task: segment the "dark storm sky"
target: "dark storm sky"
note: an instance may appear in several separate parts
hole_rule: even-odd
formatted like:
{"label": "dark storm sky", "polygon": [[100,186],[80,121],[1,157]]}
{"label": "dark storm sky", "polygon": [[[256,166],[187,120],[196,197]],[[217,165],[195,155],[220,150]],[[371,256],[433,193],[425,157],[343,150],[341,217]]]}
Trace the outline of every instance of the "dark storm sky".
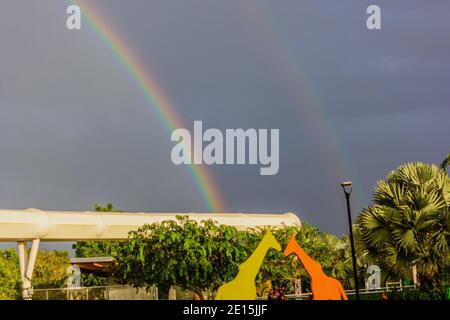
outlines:
{"label": "dark storm sky", "polygon": [[[141,67],[153,74],[190,130],[194,120],[202,120],[204,128],[280,128],[280,170],[276,176],[259,176],[259,166],[213,166],[209,168],[225,200],[228,212],[294,212],[327,232],[341,235],[347,231],[344,196],[338,184],[344,179],[355,183],[352,204],[354,215],[369,202],[375,182],[401,164],[412,160],[438,164],[449,151],[450,86],[450,1],[353,1],[197,0],[95,1],[96,6],[145,63]],[[112,202],[122,210],[156,212],[202,212],[206,210],[186,168],[173,165],[169,157],[173,144],[136,85],[105,44],[83,19],[81,31],[68,31],[65,26],[67,2],[61,1],[32,1],[2,0],[0,11],[0,207],[75,210],[89,210],[96,203]],[[366,9],[369,4],[379,4],[382,10],[382,30],[370,31],[366,28]]]}

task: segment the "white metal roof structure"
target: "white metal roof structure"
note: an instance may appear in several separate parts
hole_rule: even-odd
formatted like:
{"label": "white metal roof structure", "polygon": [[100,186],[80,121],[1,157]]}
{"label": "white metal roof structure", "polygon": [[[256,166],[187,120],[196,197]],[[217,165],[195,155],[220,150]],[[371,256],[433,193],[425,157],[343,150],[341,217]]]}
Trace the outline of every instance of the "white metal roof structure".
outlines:
{"label": "white metal roof structure", "polygon": [[44,211],[36,209],[14,210],[0,210],[0,241],[30,241],[35,238],[41,241],[66,241],[89,240],[123,240],[128,238],[128,233],[143,225],[166,220],[175,220],[177,215],[186,215],[190,218],[198,221],[210,219],[222,224],[235,226],[242,229],[260,226],[301,225],[299,218],[294,213],[276,214],[208,213],[184,213],[141,213],[113,212],[109,213],[97,212],[51,211]]}
{"label": "white metal roof structure", "polygon": [[[276,226],[284,225],[301,227],[301,223],[298,217],[293,213],[275,214],[213,213],[139,213],[117,212],[101,212],[47,211],[35,209],[13,210],[0,210],[0,241],[11,242],[18,242],[18,248],[20,271],[22,279],[22,295],[24,299],[31,299],[33,292],[31,282],[34,267],[40,241],[53,241],[108,240],[124,240],[128,238],[129,232],[137,229],[143,225],[168,220],[175,220],[178,215],[187,216],[191,219],[198,221],[212,219],[220,224],[231,225],[243,229],[253,227]],[[27,244],[31,240],[31,248],[28,255]]]}

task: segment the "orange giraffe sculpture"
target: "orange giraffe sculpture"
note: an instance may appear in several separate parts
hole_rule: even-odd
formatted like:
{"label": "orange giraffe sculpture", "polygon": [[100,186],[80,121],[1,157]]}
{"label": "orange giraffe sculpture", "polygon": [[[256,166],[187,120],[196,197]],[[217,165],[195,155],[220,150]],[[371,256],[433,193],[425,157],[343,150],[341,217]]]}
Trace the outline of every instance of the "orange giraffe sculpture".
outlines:
{"label": "orange giraffe sculpture", "polygon": [[320,264],[307,255],[305,251],[300,246],[295,239],[295,236],[292,236],[284,251],[284,255],[286,256],[292,253],[295,253],[311,278],[311,288],[313,295],[313,300],[348,300],[347,296],[340,282],[333,278],[328,276],[324,273]]}

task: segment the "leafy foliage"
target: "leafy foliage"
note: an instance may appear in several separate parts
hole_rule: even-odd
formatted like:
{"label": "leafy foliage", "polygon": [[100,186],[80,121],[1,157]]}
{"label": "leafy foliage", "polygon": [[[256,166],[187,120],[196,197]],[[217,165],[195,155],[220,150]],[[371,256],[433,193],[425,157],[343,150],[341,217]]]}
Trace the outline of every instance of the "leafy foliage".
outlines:
{"label": "leafy foliage", "polygon": [[67,269],[70,265],[70,261],[68,256],[68,252],[64,251],[39,251],[37,257],[34,270],[32,281],[34,287],[38,289],[47,288],[60,288],[66,286],[66,281],[68,276]]}
{"label": "leafy foliage", "polygon": [[235,228],[230,226],[219,225],[211,220],[197,222],[189,219],[185,216],[178,216],[176,221],[164,221],[160,223],[147,224],[135,231],[130,233],[130,241],[123,244],[122,248],[115,257],[119,265],[120,271],[125,281],[137,287],[148,287],[155,285],[165,292],[172,286],[179,286],[180,288],[196,292],[199,296],[204,297],[203,292],[206,292],[208,296],[225,281],[231,280],[237,273],[239,264],[247,258],[246,241],[246,233],[239,231]]}
{"label": "leafy foliage", "polygon": [[[39,251],[37,257],[33,274],[32,282],[34,287],[38,289],[43,288],[54,288],[65,287],[65,282],[67,278],[66,270],[70,264],[69,262],[68,253],[64,251]],[[8,249],[6,250],[0,250],[0,300],[7,299],[18,299],[21,295],[21,280],[19,266],[19,261],[17,253],[14,249]]]}
{"label": "leafy foliage", "polygon": [[[355,288],[354,279],[351,248],[349,237],[345,235],[342,239],[338,239],[337,243],[334,245],[333,256],[333,260],[330,275],[335,278],[341,280],[344,288]],[[356,244],[356,261],[358,281],[358,287],[361,288],[365,286],[365,281],[367,265],[361,255],[361,251]]]}
{"label": "leafy foliage", "polygon": [[19,298],[21,282],[19,267],[18,257],[16,251],[13,249],[7,249],[5,250],[0,250],[0,300],[11,299],[15,299]]}
{"label": "leafy foliage", "polygon": [[427,290],[423,290],[423,288],[419,288],[411,290],[399,291],[389,292],[387,295],[389,300],[448,300],[447,296],[447,292],[448,286],[437,285],[431,288],[427,288]]}

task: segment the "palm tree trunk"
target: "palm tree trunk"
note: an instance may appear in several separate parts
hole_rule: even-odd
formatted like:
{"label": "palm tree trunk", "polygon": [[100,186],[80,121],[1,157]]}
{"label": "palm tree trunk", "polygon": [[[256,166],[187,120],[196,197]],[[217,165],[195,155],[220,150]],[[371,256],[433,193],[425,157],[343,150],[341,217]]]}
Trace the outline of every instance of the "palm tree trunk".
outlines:
{"label": "palm tree trunk", "polygon": [[412,268],[413,282],[414,286],[417,287],[419,285],[417,275],[417,266],[415,263]]}

